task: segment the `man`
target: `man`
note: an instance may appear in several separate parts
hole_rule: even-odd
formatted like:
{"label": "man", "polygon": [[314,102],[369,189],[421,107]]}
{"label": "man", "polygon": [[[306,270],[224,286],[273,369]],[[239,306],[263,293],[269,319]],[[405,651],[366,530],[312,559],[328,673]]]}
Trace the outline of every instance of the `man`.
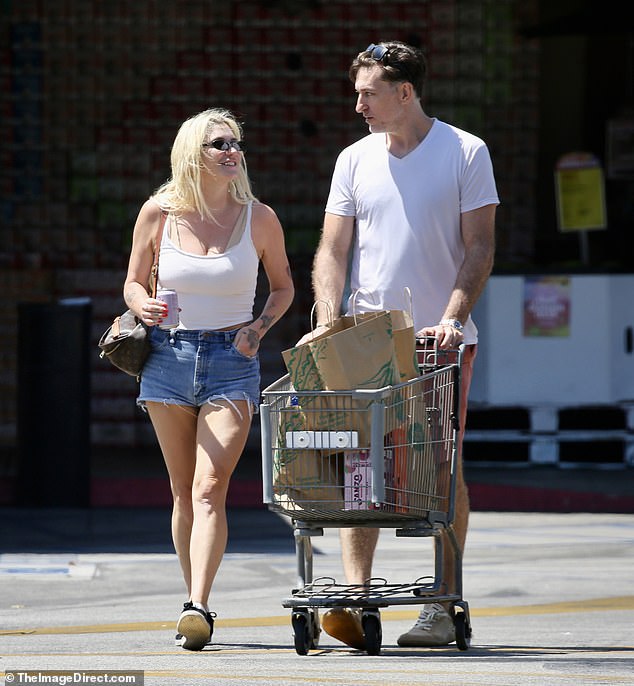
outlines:
{"label": "man", "polygon": [[[467,397],[476,350],[477,330],[469,314],[487,282],[493,265],[495,210],[499,203],[489,154],[483,140],[426,115],[421,103],[426,67],[422,51],[396,41],[370,45],[353,60],[349,74],[357,93],[356,112],[362,115],[371,133],[342,151],[337,160],[328,197],[322,234],[313,264],[313,289],[318,308],[317,334],[330,316],[322,302],[330,302],[334,313],[340,312],[350,262],[350,289],[354,293],[356,310],[409,309],[404,294],[406,287],[411,291],[415,330],[418,336],[435,336],[441,349],[465,345],[461,389],[462,397],[454,528],[460,548],[464,550],[469,514],[468,494],[462,471],[461,449]],[[343,568],[349,584],[362,584],[372,576],[372,561],[380,530],[369,528],[341,528]],[[455,640],[454,626],[446,606],[425,604],[414,627],[397,639],[401,646],[447,645]],[[365,648],[360,609],[338,608],[325,612],[321,623],[326,632],[354,648]],[[449,541],[444,542],[443,578],[448,593],[454,593],[454,560]]]}

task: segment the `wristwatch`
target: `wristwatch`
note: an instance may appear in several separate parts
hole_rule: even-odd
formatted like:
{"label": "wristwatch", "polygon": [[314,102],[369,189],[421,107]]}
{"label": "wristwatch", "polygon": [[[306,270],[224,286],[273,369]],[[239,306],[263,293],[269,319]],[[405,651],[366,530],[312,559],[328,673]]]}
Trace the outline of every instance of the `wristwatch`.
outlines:
{"label": "wristwatch", "polygon": [[463,329],[463,325],[459,320],[452,318],[442,319],[439,323],[444,326],[450,326],[461,332]]}

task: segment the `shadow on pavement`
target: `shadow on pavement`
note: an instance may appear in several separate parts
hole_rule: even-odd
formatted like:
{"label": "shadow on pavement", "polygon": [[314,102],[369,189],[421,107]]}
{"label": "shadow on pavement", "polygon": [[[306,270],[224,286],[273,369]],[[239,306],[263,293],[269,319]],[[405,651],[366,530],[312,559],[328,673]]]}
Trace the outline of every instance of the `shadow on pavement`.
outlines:
{"label": "shadow on pavement", "polygon": [[[0,513],[0,553],[52,553],[63,552],[96,553],[174,553],[170,528],[171,510],[163,508],[1,508]],[[227,553],[295,553],[294,540],[291,526],[279,516],[265,509],[236,508],[228,510],[229,538]]]}

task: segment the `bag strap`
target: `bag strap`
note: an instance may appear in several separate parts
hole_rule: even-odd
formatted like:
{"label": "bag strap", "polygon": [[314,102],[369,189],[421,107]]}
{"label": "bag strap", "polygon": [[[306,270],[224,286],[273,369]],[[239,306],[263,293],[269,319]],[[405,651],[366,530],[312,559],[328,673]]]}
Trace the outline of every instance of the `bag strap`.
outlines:
{"label": "bag strap", "polygon": [[333,309],[330,301],[321,299],[316,301],[313,305],[311,309],[310,317],[311,327],[311,332],[313,332],[315,328],[315,318],[317,305],[320,303],[323,304],[326,309],[328,316],[328,325],[330,328],[333,324],[334,319],[333,316]]}
{"label": "bag strap", "polygon": [[410,318],[413,326],[413,300],[410,288],[408,286],[404,286],[404,293],[407,306],[406,312],[408,313]]}
{"label": "bag strap", "polygon": [[[374,293],[362,287],[355,291],[351,296],[352,306],[352,314],[356,325],[357,321],[356,300],[359,293],[363,292],[371,296],[376,305],[376,299]],[[411,291],[409,287],[405,286],[403,290],[406,304],[406,309],[402,311],[407,313],[412,321],[413,323],[413,301]],[[381,312],[377,311],[377,317]]]}
{"label": "bag strap", "polygon": [[152,298],[156,297],[158,278],[158,268],[160,249],[164,227],[167,215],[165,211],[161,209],[161,215],[155,239],[153,262],[151,270],[150,279],[152,283]]}
{"label": "bag strap", "polygon": [[[378,304],[374,293],[364,287],[360,287],[359,289],[355,290],[351,297],[352,305],[352,313],[355,325],[357,325],[357,305],[356,300],[359,293],[363,292],[370,296],[375,304],[379,305]],[[380,313],[377,312],[378,317]]]}
{"label": "bag strap", "polygon": [[112,334],[113,338],[118,338],[120,335],[120,321],[121,317],[117,316],[114,320],[112,326]]}

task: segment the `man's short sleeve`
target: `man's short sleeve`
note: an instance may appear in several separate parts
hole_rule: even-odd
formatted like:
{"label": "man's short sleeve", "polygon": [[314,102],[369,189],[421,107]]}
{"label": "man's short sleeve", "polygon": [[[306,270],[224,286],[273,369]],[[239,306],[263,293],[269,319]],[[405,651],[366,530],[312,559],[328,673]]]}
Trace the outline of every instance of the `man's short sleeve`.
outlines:
{"label": "man's short sleeve", "polygon": [[356,216],[356,209],[352,189],[352,183],[351,164],[349,150],[348,148],[340,153],[336,161],[332,177],[329,195],[327,201],[325,211],[328,213],[340,216]]}
{"label": "man's short sleeve", "polygon": [[499,205],[499,202],[491,159],[487,146],[482,142],[475,149],[467,165],[462,181],[460,209],[461,213],[467,212],[491,204]]}

